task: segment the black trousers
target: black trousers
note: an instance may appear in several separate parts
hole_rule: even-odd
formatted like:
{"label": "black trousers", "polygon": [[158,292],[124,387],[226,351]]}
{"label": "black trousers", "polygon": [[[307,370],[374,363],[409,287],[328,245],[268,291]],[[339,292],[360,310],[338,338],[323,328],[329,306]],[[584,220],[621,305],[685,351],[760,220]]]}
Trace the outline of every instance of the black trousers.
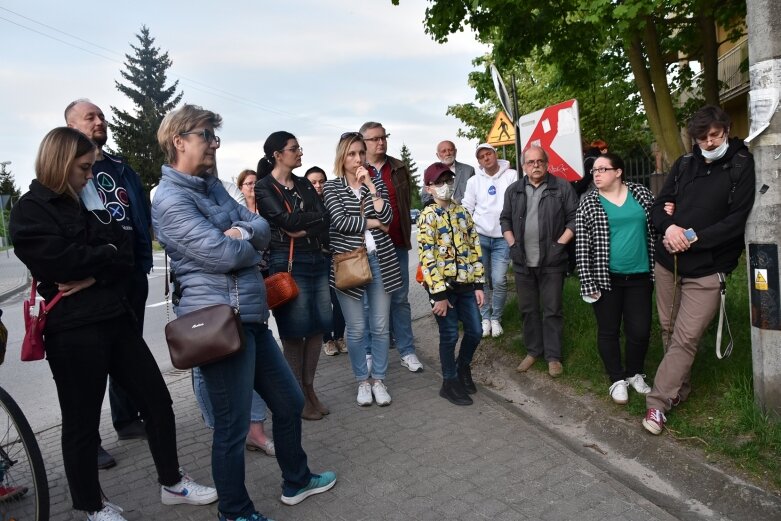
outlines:
{"label": "black trousers", "polygon": [[[133,402],[128,393],[118,385],[111,377],[109,383],[109,399],[113,423],[115,430],[119,430],[134,422],[140,418],[139,408]],[[136,321],[139,332],[143,337],[143,332],[145,308],[148,295],[148,281],[146,272],[135,270],[129,281],[127,295],[131,308],[136,317]]]}
{"label": "black trousers", "polygon": [[[649,343],[651,323],[653,286],[648,275],[642,276],[635,275],[629,276],[611,275],[611,291],[601,291],[601,298],[593,304],[598,328],[598,349],[611,382],[615,382],[644,372],[644,365]],[[620,337],[622,322],[625,341],[625,365],[622,363]]]}
{"label": "black trousers", "polygon": [[107,376],[111,375],[139,406],[145,419],[149,446],[154,460],[160,484],[170,486],[180,481],[176,442],[175,422],[171,397],[153,356],[140,335],[130,313],[120,317],[65,331],[47,334],[45,338],[47,357],[55,381],[62,414],[62,447],[64,466],[75,510],[94,511],[103,508],[96,459],[99,440],[99,426],[102,403],[106,388]]}

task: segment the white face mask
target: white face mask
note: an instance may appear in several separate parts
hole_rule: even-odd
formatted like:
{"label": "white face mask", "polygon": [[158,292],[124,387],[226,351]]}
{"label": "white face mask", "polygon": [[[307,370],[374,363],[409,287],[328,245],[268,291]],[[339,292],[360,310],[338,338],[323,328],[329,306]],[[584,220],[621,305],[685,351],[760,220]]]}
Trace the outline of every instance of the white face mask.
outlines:
{"label": "white face mask", "polygon": [[87,210],[105,210],[105,206],[99,196],[96,187],[90,179],[78,195]]}
{"label": "white face mask", "polygon": [[724,142],[720,146],[715,149],[711,151],[706,150],[701,148],[701,151],[703,158],[709,161],[715,161],[722,158],[728,150],[729,146],[728,141],[725,136]]}
{"label": "white face mask", "polygon": [[450,200],[454,192],[454,185],[446,183],[438,187],[434,186],[434,196],[436,199],[448,201]]}

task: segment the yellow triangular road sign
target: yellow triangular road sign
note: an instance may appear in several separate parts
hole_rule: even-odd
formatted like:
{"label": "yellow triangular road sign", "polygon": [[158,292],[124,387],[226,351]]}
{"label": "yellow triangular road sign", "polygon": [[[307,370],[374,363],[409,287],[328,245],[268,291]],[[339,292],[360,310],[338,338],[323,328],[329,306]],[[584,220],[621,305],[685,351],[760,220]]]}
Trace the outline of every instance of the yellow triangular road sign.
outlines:
{"label": "yellow triangular road sign", "polygon": [[497,116],[493,125],[487,136],[486,142],[494,146],[513,145],[515,144],[515,127],[504,111],[500,111]]}

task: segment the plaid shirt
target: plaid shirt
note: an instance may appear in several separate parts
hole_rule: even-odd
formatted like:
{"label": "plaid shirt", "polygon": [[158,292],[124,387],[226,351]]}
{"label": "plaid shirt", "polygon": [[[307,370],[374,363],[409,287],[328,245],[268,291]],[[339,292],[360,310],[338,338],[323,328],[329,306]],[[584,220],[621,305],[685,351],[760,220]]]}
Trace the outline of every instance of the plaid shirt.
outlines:
{"label": "plaid shirt", "polygon": [[[609,266],[610,248],[610,230],[607,217],[599,198],[599,192],[595,189],[588,193],[581,202],[576,214],[576,260],[581,287],[580,292],[581,296],[590,296],[602,290],[611,291]],[[653,282],[654,245],[656,234],[650,218],[650,211],[654,200],[653,195],[646,187],[629,181],[626,185],[629,191],[645,211],[647,226],[647,240],[650,276]]]}

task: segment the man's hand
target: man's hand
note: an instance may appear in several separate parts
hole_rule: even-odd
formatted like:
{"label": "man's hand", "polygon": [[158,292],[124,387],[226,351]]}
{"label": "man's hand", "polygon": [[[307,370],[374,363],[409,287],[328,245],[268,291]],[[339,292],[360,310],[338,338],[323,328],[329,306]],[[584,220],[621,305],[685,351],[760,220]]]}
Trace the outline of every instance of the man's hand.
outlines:
{"label": "man's hand", "polygon": [[63,296],[67,297],[76,293],[93,285],[96,281],[94,277],[89,277],[82,280],[77,281],[73,281],[62,283],[57,283],[58,290],[63,292]]}
{"label": "man's hand", "polygon": [[482,290],[475,290],[475,296],[478,307],[481,308],[483,307],[485,302],[485,298],[484,291]]}
{"label": "man's hand", "polygon": [[450,304],[449,300],[445,299],[446,300],[436,301],[434,304],[432,310],[433,313],[438,316],[445,317],[447,313],[448,308],[454,307]]}
{"label": "man's hand", "polygon": [[668,252],[673,253],[677,253],[684,252],[690,248],[690,243],[684,234],[684,229],[679,226],[673,224],[668,227],[663,238],[663,243]]}

